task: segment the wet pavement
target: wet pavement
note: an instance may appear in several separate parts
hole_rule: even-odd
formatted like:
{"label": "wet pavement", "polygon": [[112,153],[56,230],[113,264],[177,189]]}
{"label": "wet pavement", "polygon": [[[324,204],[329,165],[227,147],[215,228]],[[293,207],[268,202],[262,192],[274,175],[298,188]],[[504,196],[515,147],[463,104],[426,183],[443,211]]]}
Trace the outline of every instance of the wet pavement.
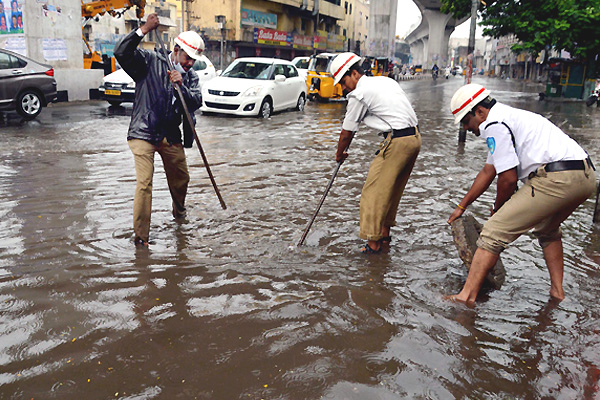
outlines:
{"label": "wet pavement", "polygon": [[[132,208],[135,179],[133,161],[125,139],[131,107],[113,108],[102,102],[59,104],[45,109],[37,120],[25,122],[12,113],[0,120],[0,385],[0,399],[572,399],[598,399],[600,371],[600,284],[600,236],[592,224],[594,198],[587,201],[564,225],[566,301],[556,304],[549,300],[549,279],[538,243],[530,236],[522,236],[502,255],[508,278],[501,290],[487,291],[473,309],[441,300],[444,294],[458,292],[466,276],[446,221],[486,159],[486,143],[469,135],[466,145],[457,144],[457,129],[449,112],[449,99],[464,80],[455,78],[401,82],[419,117],[423,137],[422,150],[401,203],[389,253],[367,257],[359,254],[358,221],[360,190],[379,140],[375,133],[362,127],[303,248],[295,247],[335,167],[334,155],[345,104],[309,104],[303,113],[285,111],[267,120],[198,115],[197,129],[228,210],[221,209],[196,148],[186,150],[191,173],[187,220],[177,224],[170,215],[171,202],[159,156],[156,161],[150,251],[136,250],[132,240]],[[499,101],[544,114],[572,135],[600,165],[600,109],[580,103],[538,102],[539,85],[477,77]],[[493,188],[468,209],[480,222],[486,220],[496,192]]]}

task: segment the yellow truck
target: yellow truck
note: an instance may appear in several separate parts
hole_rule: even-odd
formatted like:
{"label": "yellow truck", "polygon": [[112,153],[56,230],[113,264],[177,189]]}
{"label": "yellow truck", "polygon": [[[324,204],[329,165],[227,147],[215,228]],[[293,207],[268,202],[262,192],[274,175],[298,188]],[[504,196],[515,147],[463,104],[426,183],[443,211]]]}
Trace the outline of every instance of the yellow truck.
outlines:
{"label": "yellow truck", "polygon": [[[82,29],[86,26],[89,21],[95,17],[103,15],[107,13],[114,17],[118,17],[122,15],[124,11],[135,6],[137,18],[141,19],[143,17],[146,0],[97,0],[85,3],[81,0],[81,10],[83,21]],[[84,55],[84,69],[104,69],[106,74],[115,71],[115,62],[114,58],[101,55],[98,51],[93,51],[82,32],[83,40],[89,52]]]}
{"label": "yellow truck", "polygon": [[334,81],[329,69],[331,62],[338,54],[332,53],[320,53],[310,57],[307,74],[307,96],[309,100],[326,101],[333,99],[341,99],[344,95],[340,84],[334,85]]}

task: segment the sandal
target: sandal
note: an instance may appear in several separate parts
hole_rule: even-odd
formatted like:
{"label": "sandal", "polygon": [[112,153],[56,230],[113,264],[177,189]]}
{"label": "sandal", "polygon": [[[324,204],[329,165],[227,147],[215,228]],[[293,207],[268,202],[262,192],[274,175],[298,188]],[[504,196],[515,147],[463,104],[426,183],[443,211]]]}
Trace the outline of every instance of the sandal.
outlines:
{"label": "sandal", "polygon": [[377,250],[372,249],[369,245],[370,244],[366,243],[364,248],[361,251],[361,253],[366,254],[376,254],[381,253],[382,249],[381,247]]}
{"label": "sandal", "polygon": [[391,242],[392,238],[391,236],[385,236],[380,239],[379,238],[379,242],[383,243],[387,243],[389,244]]}
{"label": "sandal", "polygon": [[144,241],[144,240],[138,237],[134,241],[135,246],[138,248],[148,248],[149,246],[149,245],[148,241]]}

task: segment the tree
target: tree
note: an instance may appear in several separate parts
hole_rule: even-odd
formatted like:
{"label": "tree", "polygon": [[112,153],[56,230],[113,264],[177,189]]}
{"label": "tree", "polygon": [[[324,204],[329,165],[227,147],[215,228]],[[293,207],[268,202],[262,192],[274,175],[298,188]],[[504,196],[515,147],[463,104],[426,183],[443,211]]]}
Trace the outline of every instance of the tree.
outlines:
{"label": "tree", "polygon": [[[559,50],[567,50],[573,57],[593,62],[597,59],[600,53],[600,2],[596,0],[490,0],[480,9],[481,25],[484,26],[484,35],[497,38],[514,33],[519,42],[513,46],[512,50],[516,52],[526,52],[536,55],[542,50],[549,46]],[[443,12],[452,14],[456,18],[461,18],[470,14],[470,8],[471,0],[441,0]]]}

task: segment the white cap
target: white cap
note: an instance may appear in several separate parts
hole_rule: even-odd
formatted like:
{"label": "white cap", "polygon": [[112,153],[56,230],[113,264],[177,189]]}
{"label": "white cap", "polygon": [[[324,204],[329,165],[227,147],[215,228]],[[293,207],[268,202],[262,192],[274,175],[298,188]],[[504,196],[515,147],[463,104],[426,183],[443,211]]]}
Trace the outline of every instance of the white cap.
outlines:
{"label": "white cap", "polygon": [[191,31],[187,31],[180,33],[174,41],[178,46],[182,49],[192,58],[196,60],[200,59],[201,53],[205,49],[205,45],[203,40],[197,32]]}
{"label": "white cap", "polygon": [[334,85],[338,84],[341,79],[352,65],[359,62],[361,58],[354,53],[350,52],[345,52],[337,55],[331,63],[330,67],[330,71],[334,79]]}
{"label": "white cap", "polygon": [[451,111],[455,118],[455,123],[460,123],[464,116],[473,109],[476,105],[489,96],[491,92],[483,87],[482,85],[471,83],[459,88],[452,97],[450,107],[451,107]]}

